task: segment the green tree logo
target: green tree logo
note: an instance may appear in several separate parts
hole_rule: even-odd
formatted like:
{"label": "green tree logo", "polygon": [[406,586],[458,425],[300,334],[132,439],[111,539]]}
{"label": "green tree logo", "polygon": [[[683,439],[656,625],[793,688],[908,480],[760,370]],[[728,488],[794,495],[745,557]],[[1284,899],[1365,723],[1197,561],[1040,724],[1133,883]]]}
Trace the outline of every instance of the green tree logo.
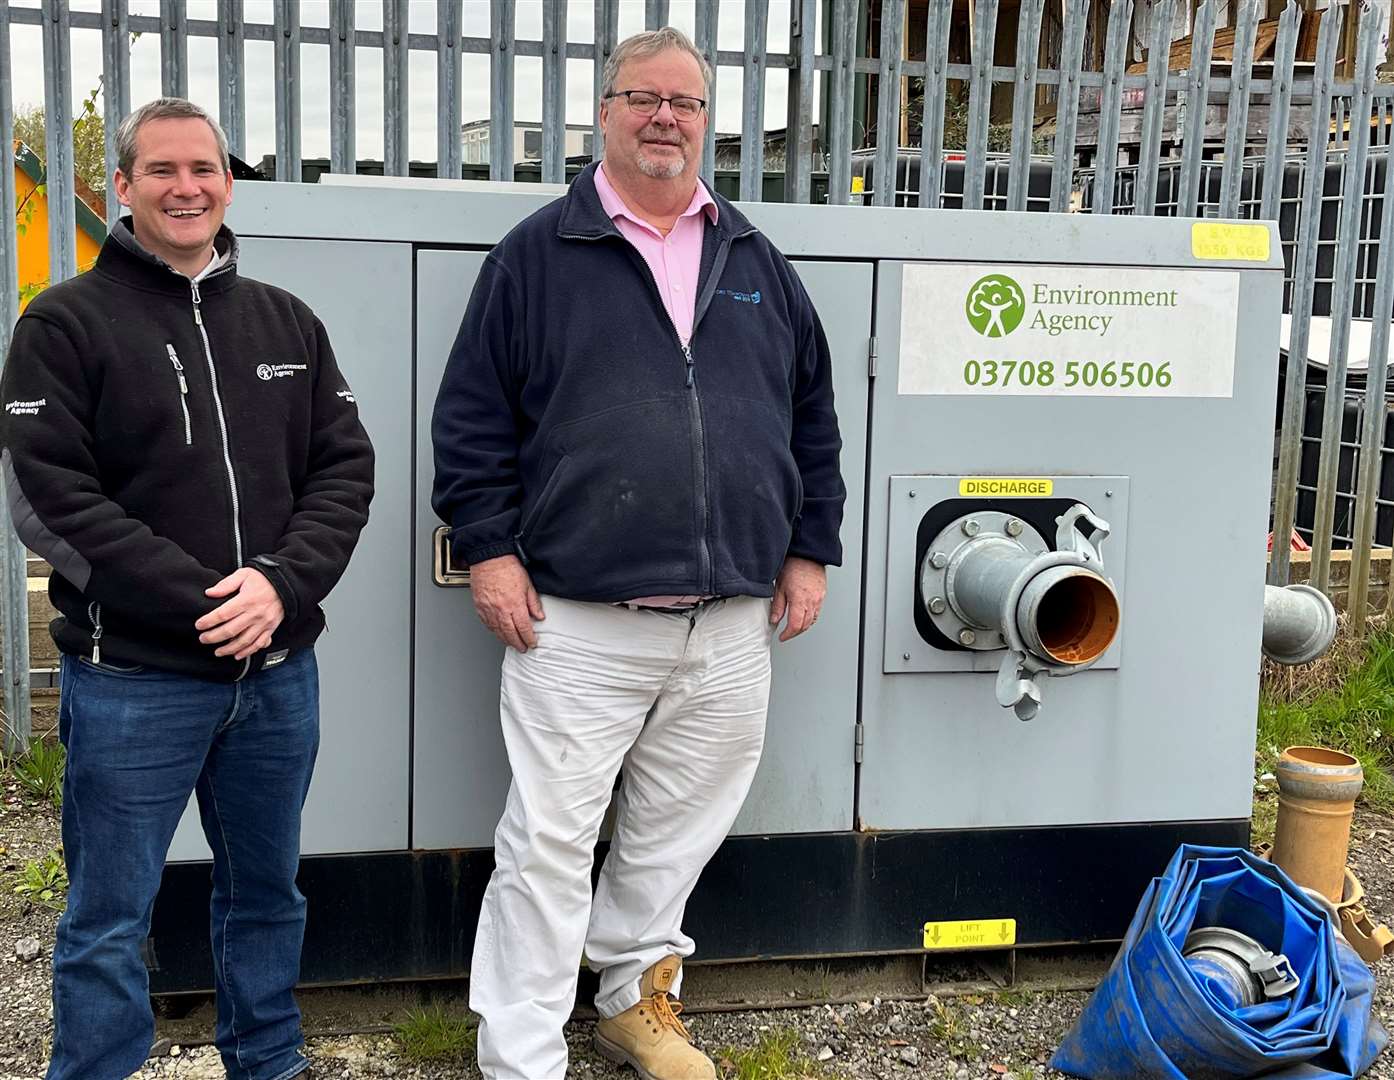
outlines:
{"label": "green tree logo", "polygon": [[965,305],[966,315],[971,326],[984,337],[1003,337],[1015,330],[1025,315],[1025,301],[1020,286],[1011,278],[1002,274],[991,274],[980,279],[970,288]]}

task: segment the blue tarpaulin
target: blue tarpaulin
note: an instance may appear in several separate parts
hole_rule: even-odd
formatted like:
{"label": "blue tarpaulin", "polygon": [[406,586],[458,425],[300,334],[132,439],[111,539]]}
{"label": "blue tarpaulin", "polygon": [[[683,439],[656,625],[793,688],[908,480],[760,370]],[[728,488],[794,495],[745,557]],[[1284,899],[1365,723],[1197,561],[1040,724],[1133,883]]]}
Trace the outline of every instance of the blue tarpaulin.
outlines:
{"label": "blue tarpaulin", "polygon": [[[1240,849],[1181,846],[1161,877],[1150,882],[1112,966],[1053,1058],[1051,1067],[1087,1080],[1200,1079],[1265,1076],[1287,1080],[1331,1080],[1360,1076],[1386,1046],[1387,1034],[1372,1013],[1374,976],[1352,948],[1341,939],[1328,913],[1274,865]],[[1218,926],[1248,935],[1273,953],[1285,954],[1302,982],[1293,993],[1246,1007],[1182,958],[1182,947],[1190,930]]]}

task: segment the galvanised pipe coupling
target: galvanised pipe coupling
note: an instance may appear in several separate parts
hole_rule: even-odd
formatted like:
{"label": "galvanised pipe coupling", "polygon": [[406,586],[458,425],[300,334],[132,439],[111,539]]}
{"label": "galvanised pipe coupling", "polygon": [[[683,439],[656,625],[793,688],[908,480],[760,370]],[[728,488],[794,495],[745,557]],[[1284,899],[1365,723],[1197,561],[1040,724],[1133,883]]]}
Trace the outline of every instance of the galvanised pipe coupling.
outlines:
{"label": "galvanised pipe coupling", "polygon": [[1026,721],[1040,712],[1041,693],[1036,680],[1039,675],[1058,677],[1074,674],[1099,660],[1117,635],[1120,617],[1119,596],[1104,574],[1100,546],[1110,531],[1107,523],[1077,503],[1058,518],[1054,550],[1037,530],[1019,518],[993,510],[963,516],[945,528],[932,542],[919,571],[925,607],[936,628],[963,647],[977,651],[1006,650],[995,684],[998,703]]}
{"label": "galvanised pipe coupling", "polygon": [[1325,654],[1333,642],[1337,627],[1337,616],[1331,601],[1322,592],[1308,585],[1296,584],[1283,587],[1265,586],[1262,650],[1268,657],[1281,664],[1294,665],[1307,663]]}

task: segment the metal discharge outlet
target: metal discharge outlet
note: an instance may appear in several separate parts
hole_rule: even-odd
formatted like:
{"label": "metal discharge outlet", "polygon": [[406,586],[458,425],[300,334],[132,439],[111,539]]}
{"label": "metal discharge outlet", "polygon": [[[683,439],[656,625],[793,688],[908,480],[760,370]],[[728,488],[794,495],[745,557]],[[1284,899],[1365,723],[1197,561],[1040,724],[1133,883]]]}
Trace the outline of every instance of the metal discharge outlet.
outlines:
{"label": "metal discharge outlet", "polygon": [[1093,663],[1105,652],[1117,634],[1120,613],[1117,595],[1108,581],[1094,571],[1080,567],[1058,566],[1044,571],[1032,579],[1022,595],[1019,625],[1028,648],[1035,653],[1060,664],[1080,665]]}
{"label": "metal discharge outlet", "polygon": [[1265,654],[1278,663],[1289,665],[1305,664],[1325,654],[1333,642],[1337,628],[1337,616],[1331,601],[1317,589],[1302,583],[1282,587],[1267,585],[1265,589],[1262,647]]}
{"label": "metal discharge outlet", "polygon": [[1058,518],[1054,548],[1030,524],[997,510],[965,515],[947,526],[931,543],[919,570],[925,608],[938,630],[967,649],[1004,652],[995,690],[998,702],[1024,720],[1034,718],[1041,705],[1038,675],[1058,677],[1073,674],[1098,660],[1111,645],[1120,627],[1120,605],[1116,590],[1105,575],[1100,548],[1109,531],[1108,524],[1077,503]]}

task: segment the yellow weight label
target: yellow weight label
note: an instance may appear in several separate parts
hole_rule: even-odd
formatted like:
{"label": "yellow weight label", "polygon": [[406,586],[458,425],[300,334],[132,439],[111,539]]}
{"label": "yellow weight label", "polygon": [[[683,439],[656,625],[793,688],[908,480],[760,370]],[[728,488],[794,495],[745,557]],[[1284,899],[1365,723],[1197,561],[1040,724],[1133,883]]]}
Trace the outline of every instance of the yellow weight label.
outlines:
{"label": "yellow weight label", "polygon": [[1192,226],[1192,252],[1194,257],[1209,260],[1267,262],[1270,256],[1270,232],[1266,226],[1257,224],[1234,224],[1207,222],[1195,222]]}
{"label": "yellow weight label", "polygon": [[1016,919],[1007,918],[965,921],[926,922],[923,929],[923,948],[931,950],[1002,947],[1014,945],[1016,941]]}
{"label": "yellow weight label", "polygon": [[851,178],[851,192],[854,194],[863,193],[865,190],[865,181],[863,176],[855,176]]}
{"label": "yellow weight label", "polygon": [[989,497],[1050,497],[1053,493],[1053,481],[1047,478],[978,477],[965,477],[959,481],[959,494],[962,498],[966,496]]}

